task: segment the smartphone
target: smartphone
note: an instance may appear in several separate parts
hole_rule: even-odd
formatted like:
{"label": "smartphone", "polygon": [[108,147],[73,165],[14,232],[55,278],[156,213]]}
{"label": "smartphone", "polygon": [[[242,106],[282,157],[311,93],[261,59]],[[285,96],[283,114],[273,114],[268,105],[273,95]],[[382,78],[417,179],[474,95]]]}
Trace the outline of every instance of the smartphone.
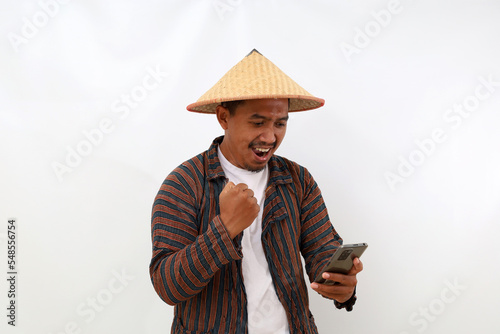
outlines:
{"label": "smartphone", "polygon": [[356,257],[360,257],[368,246],[368,243],[359,243],[355,244],[346,244],[339,247],[332,256],[329,262],[323,269],[320,274],[316,277],[315,282],[323,284],[327,284],[332,285],[336,283],[336,282],[329,281],[322,278],[322,273],[327,272],[346,274],[349,272],[353,265],[353,259]]}

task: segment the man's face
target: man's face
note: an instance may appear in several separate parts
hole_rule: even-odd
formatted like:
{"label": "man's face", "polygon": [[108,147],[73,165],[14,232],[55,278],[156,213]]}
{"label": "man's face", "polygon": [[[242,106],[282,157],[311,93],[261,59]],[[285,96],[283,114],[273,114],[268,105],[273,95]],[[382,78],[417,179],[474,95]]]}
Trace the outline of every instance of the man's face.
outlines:
{"label": "man's face", "polygon": [[220,148],[225,157],[234,165],[240,168],[252,171],[258,171],[262,170],[281,143],[285,135],[288,117],[288,99],[258,99],[254,100],[247,100],[237,106],[232,116],[227,109],[219,105],[216,110],[218,120],[225,132],[225,136]]}

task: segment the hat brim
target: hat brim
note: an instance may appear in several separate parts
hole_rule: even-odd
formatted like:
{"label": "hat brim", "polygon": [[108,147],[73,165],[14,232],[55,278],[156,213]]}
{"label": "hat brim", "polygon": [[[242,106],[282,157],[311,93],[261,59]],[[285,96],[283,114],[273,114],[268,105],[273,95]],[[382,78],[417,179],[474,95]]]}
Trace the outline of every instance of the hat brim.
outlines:
{"label": "hat brim", "polygon": [[274,94],[272,95],[256,95],[240,96],[230,99],[218,98],[210,100],[198,101],[187,106],[187,111],[212,114],[216,112],[216,107],[223,102],[242,100],[263,99],[269,99],[286,98],[290,99],[290,105],[289,112],[304,111],[314,109],[321,107],[325,104],[325,100],[323,99],[311,96],[291,95],[278,95]]}

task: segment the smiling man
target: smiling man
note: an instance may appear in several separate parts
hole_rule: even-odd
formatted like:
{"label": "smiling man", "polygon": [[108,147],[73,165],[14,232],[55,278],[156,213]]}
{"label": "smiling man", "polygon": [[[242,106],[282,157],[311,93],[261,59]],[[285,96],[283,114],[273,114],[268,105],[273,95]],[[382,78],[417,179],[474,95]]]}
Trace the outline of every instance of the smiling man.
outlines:
{"label": "smiling man", "polygon": [[[251,171],[259,171],[263,169],[273,154],[281,143],[285,135],[288,116],[288,99],[255,99],[246,101],[226,102],[216,108],[217,117],[220,124],[225,131],[224,139],[220,146],[221,152],[234,165],[239,168]],[[235,112],[236,107],[239,112]]]}
{"label": "smiling man", "polygon": [[[215,113],[225,135],[215,139],[209,149],[182,164],[166,177],[153,204],[152,227],[153,254],[150,266],[150,274],[155,290],[166,303],[175,306],[172,333],[318,333],[309,306],[308,293],[301,261],[302,256],[310,283],[318,275],[342,241],[332,226],[319,188],[307,169],[275,153],[285,136],[289,112],[313,109],[323,105],[324,101],[308,93],[257,51],[253,51],[236,65],[195,103],[188,106],[189,111]],[[355,258],[354,266],[347,275],[324,273],[324,277],[336,285],[311,283],[311,287],[322,296],[333,300],[336,307],[351,310],[355,302],[356,275],[362,270],[362,263]]]}

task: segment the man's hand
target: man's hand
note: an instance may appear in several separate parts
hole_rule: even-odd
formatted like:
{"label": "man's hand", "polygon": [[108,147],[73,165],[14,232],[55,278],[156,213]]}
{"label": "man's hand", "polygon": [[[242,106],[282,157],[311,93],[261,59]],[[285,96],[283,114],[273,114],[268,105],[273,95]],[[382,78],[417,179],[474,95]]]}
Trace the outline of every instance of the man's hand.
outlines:
{"label": "man's hand", "polygon": [[257,216],[260,210],[259,206],[252,190],[245,184],[241,183],[236,185],[232,182],[228,182],[222,191],[219,197],[220,211],[220,217],[231,238],[233,238],[246,228],[251,225]]}
{"label": "man's hand", "polygon": [[311,284],[311,288],[326,298],[333,299],[340,303],[345,302],[350,299],[354,292],[357,282],[356,274],[363,270],[363,265],[359,258],[355,258],[353,261],[353,266],[350,271],[346,275],[337,273],[328,273],[326,272],[322,274],[322,277],[327,280],[337,282],[337,284],[333,285],[314,283]]}

